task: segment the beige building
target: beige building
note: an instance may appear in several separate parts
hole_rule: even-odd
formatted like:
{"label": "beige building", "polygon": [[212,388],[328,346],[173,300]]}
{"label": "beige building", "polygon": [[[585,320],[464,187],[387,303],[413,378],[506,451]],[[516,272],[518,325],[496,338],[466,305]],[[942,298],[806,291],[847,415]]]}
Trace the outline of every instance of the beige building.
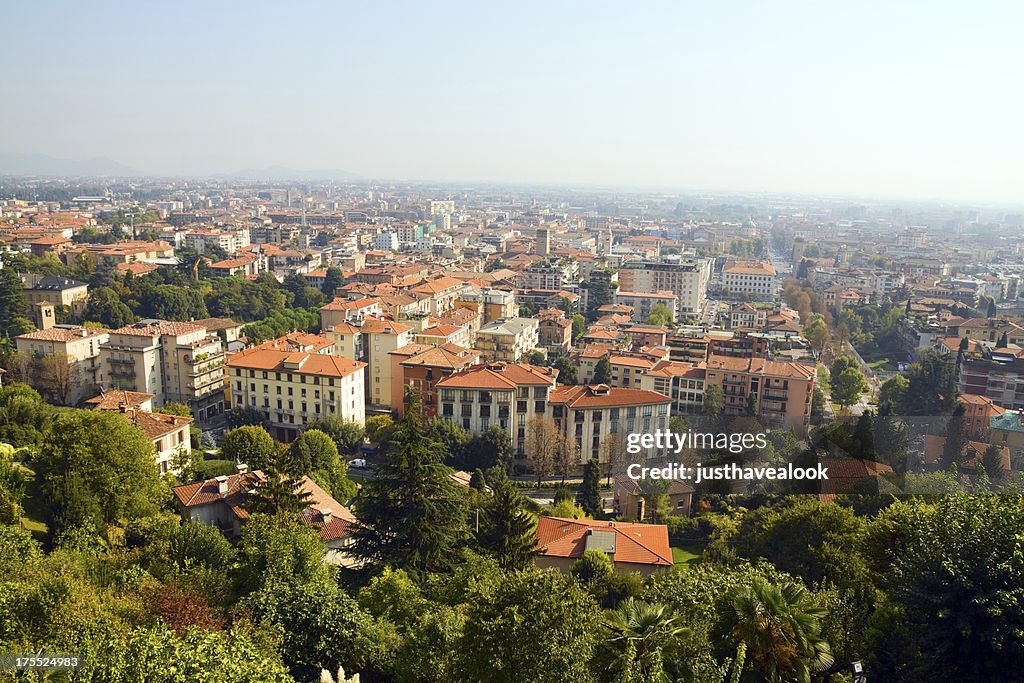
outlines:
{"label": "beige building", "polygon": [[224,371],[225,351],[220,338],[210,334],[204,326],[193,323],[163,321],[149,319],[110,331],[108,340],[101,345],[99,385],[105,389],[118,388],[154,394],[154,406],[159,407],[167,403],[178,402],[188,404],[198,423],[204,422],[224,411]]}
{"label": "beige building", "polygon": [[274,437],[283,442],[291,442],[307,422],[329,416],[336,416],[361,424],[365,423],[364,362],[313,351],[298,351],[274,348],[264,345],[233,354],[228,359],[228,394],[231,407],[252,408],[263,413]]}
{"label": "beige building", "polygon": [[343,322],[326,329],[325,336],[335,343],[335,354],[340,357],[363,362],[367,367],[365,378],[365,395],[369,405],[381,407],[390,407],[392,403],[392,365],[390,353],[413,342],[413,326],[379,318],[368,317],[364,319],[355,319],[351,322]]}
{"label": "beige building", "polygon": [[501,361],[509,363],[518,363],[539,346],[539,320],[519,317],[495,321],[480,328],[476,337],[476,349],[480,351],[485,361]]}
{"label": "beige building", "polygon": [[[561,386],[550,395],[551,406],[550,415],[562,433],[573,437],[580,452],[580,466],[592,457],[607,465],[609,458],[608,444],[613,437],[616,442],[624,442],[631,433],[650,434],[659,429],[665,430],[669,426],[671,398],[653,391],[612,387],[602,385]],[[637,454],[637,463],[643,460],[643,454]]]}
{"label": "beige building", "polygon": [[88,285],[62,276],[27,274],[22,285],[30,308],[34,308],[37,304],[48,303],[58,306],[67,307],[73,319],[80,319],[86,307],[88,296]]}
{"label": "beige building", "polygon": [[492,288],[464,291],[454,302],[454,306],[468,308],[477,311],[480,315],[482,324],[490,323],[496,320],[515,317],[518,310],[516,299],[514,292]]}
{"label": "beige building", "polygon": [[522,364],[492,362],[464,368],[435,383],[440,405],[438,413],[441,418],[453,421],[470,431],[479,433],[495,425],[509,432],[518,457],[523,457],[525,450],[526,426],[533,417],[546,415],[551,394],[555,391],[557,370]]}
{"label": "beige building", "polygon": [[86,403],[92,409],[122,413],[128,421],[145,433],[154,446],[154,458],[161,474],[178,474],[180,470],[178,464],[187,461],[192,452],[190,429],[194,419],[188,417],[151,412],[152,394],[115,390],[90,399]]}
{"label": "beige building", "polygon": [[622,264],[618,271],[620,290],[626,292],[653,293],[670,292],[676,295],[678,300],[678,313],[690,315],[698,313],[702,310],[707,298],[707,286],[711,271],[711,260],[704,258],[683,258],[665,259],[661,261],[642,260],[638,261],[628,261]]}
{"label": "beige building", "polygon": [[85,398],[96,393],[99,379],[100,359],[100,346],[109,339],[109,330],[60,325],[21,335],[16,338],[16,347],[19,352],[32,353],[36,358],[36,370],[33,385],[52,402],[63,405],[76,405]]}

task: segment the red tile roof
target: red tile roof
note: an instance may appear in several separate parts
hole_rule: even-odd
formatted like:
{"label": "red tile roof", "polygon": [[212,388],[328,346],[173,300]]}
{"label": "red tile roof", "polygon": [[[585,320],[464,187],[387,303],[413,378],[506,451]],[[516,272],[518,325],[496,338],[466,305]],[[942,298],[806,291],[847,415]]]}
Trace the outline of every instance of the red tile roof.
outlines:
{"label": "red tile roof", "polygon": [[669,544],[667,526],[663,525],[600,521],[581,519],[570,519],[542,516],[538,521],[536,546],[542,556],[578,559],[586,549],[588,536],[591,531],[609,531],[615,533],[615,549],[612,562],[661,566],[673,565],[672,553]]}
{"label": "red tile roof", "polygon": [[438,382],[437,387],[442,388],[512,389],[522,385],[554,385],[558,371],[552,368],[546,368],[523,364],[515,364],[497,362],[487,364],[475,365],[461,370]]}
{"label": "red tile roof", "polygon": [[550,396],[550,404],[563,404],[576,409],[584,409],[670,403],[671,399],[667,396],[654,391],[613,387],[600,384],[598,385],[576,386],[560,385]]}

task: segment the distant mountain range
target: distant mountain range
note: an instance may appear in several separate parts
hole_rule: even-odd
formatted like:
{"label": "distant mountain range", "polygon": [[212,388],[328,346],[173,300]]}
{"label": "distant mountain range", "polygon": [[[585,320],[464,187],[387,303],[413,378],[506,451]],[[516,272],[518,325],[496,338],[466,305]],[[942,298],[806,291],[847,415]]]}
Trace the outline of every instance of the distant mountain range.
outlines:
{"label": "distant mountain range", "polygon": [[141,175],[136,170],[105,157],[97,157],[79,161],[54,157],[42,154],[0,153],[0,175],[84,177],[133,176]]}

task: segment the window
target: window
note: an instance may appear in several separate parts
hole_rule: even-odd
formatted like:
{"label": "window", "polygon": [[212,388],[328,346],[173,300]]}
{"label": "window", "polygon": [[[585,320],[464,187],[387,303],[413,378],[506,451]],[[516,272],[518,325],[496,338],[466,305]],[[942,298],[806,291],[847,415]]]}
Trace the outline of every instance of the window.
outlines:
{"label": "window", "polygon": [[472,417],[472,404],[462,404],[461,409],[461,415],[464,417]]}
{"label": "window", "polygon": [[442,415],[448,417],[452,416],[454,412],[454,407],[452,403],[442,403]]}

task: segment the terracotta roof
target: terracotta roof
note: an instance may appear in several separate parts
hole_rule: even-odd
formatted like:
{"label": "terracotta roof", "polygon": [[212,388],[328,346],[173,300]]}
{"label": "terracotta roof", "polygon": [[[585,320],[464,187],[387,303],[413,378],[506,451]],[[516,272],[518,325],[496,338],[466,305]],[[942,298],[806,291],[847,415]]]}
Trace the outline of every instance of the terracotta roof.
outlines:
{"label": "terracotta roof", "polygon": [[141,411],[129,411],[126,415],[127,419],[144,432],[151,441],[164,435],[175,431],[193,422],[193,418],[166,414]]}
{"label": "terracotta roof", "polygon": [[44,341],[61,342],[65,343],[97,336],[109,334],[110,330],[106,329],[86,327],[54,327],[43,330],[37,330],[26,334],[18,335],[17,339],[22,339],[34,341]]}
{"label": "terracotta roof", "polygon": [[671,398],[655,391],[615,387],[599,384],[597,385],[561,385],[550,395],[550,404],[563,404],[575,409],[585,409],[671,403]]}
{"label": "terracotta roof", "polygon": [[344,377],[366,367],[367,363],[346,359],[331,355],[299,352],[301,366],[297,368],[285,368],[285,362],[296,353],[282,350],[254,348],[242,351],[229,357],[227,363],[229,367],[285,372],[297,374],[336,377]]}
{"label": "terracotta roof", "polygon": [[740,372],[798,379],[812,379],[817,373],[813,366],[795,362],[778,361],[759,358],[742,358],[727,356],[713,355],[708,359],[706,368],[710,371],[716,370],[728,372]]}
{"label": "terracotta roof", "polygon": [[152,337],[166,335],[182,335],[206,330],[202,326],[192,323],[172,321],[144,321],[111,330],[111,334]]}
{"label": "terracotta roof", "polygon": [[449,343],[436,347],[429,347],[414,355],[401,363],[404,366],[423,366],[458,369],[463,367],[479,358],[480,352],[472,349],[468,349],[454,344]]}
{"label": "terracotta roof", "polygon": [[438,279],[426,282],[415,287],[414,290],[419,292],[435,294],[447,290],[466,285],[463,280],[447,276]]}
{"label": "terracotta roof", "polygon": [[[961,455],[966,460],[960,464],[960,470],[973,471],[978,463],[982,461],[985,451],[990,447],[989,443],[968,440]],[[924,461],[930,465],[941,461],[946,440],[946,436],[934,435],[926,435],[924,447]],[[1010,471],[1011,467],[1010,453],[1008,446],[998,446],[1003,471]],[[996,422],[996,418],[1002,418],[1007,416],[1017,419],[1017,415],[1013,413],[1008,413],[1003,415],[995,416],[990,419],[990,424]]]}
{"label": "terracotta roof", "polygon": [[544,368],[525,364],[495,363],[475,365],[458,371],[438,382],[437,387],[444,388],[511,389],[521,385],[554,385],[558,371],[552,368]]}
{"label": "terracotta roof", "polygon": [[463,331],[465,329],[461,326],[447,325],[440,324],[425,329],[416,334],[423,336],[444,337],[448,337]]}
{"label": "terracotta roof", "polygon": [[92,405],[94,409],[115,411],[120,409],[122,406],[137,409],[144,403],[154,398],[155,394],[140,392],[129,391],[121,389],[114,389],[103,393],[99,395],[86,400],[85,403]]}
{"label": "terracotta roof", "polygon": [[869,478],[875,478],[881,475],[893,473],[893,469],[888,465],[874,461],[845,457],[836,458],[822,458],[821,463],[827,470],[829,478],[819,481],[819,499],[823,502],[833,502],[838,494],[851,491],[861,482]]}
{"label": "terracotta roof", "polygon": [[341,298],[335,298],[333,301],[321,307],[321,310],[336,311],[348,311],[359,310],[365,308],[370,308],[380,303],[377,299],[365,298],[356,300],[352,300]]}
{"label": "terracotta roof", "polygon": [[723,268],[723,272],[731,273],[773,276],[777,273],[770,263],[754,261],[732,261],[725,264]]}
{"label": "terracotta roof", "polygon": [[613,522],[579,519],[570,519],[542,516],[538,521],[536,546],[542,556],[578,559],[587,548],[587,541],[592,532],[613,532],[615,541],[612,562],[661,566],[669,566],[673,564],[671,549],[669,545],[667,526],[663,525]]}
{"label": "terracotta roof", "polygon": [[334,342],[325,336],[299,331],[295,331],[253,347],[255,349],[295,352],[299,351],[310,352],[318,352],[334,346]]}

